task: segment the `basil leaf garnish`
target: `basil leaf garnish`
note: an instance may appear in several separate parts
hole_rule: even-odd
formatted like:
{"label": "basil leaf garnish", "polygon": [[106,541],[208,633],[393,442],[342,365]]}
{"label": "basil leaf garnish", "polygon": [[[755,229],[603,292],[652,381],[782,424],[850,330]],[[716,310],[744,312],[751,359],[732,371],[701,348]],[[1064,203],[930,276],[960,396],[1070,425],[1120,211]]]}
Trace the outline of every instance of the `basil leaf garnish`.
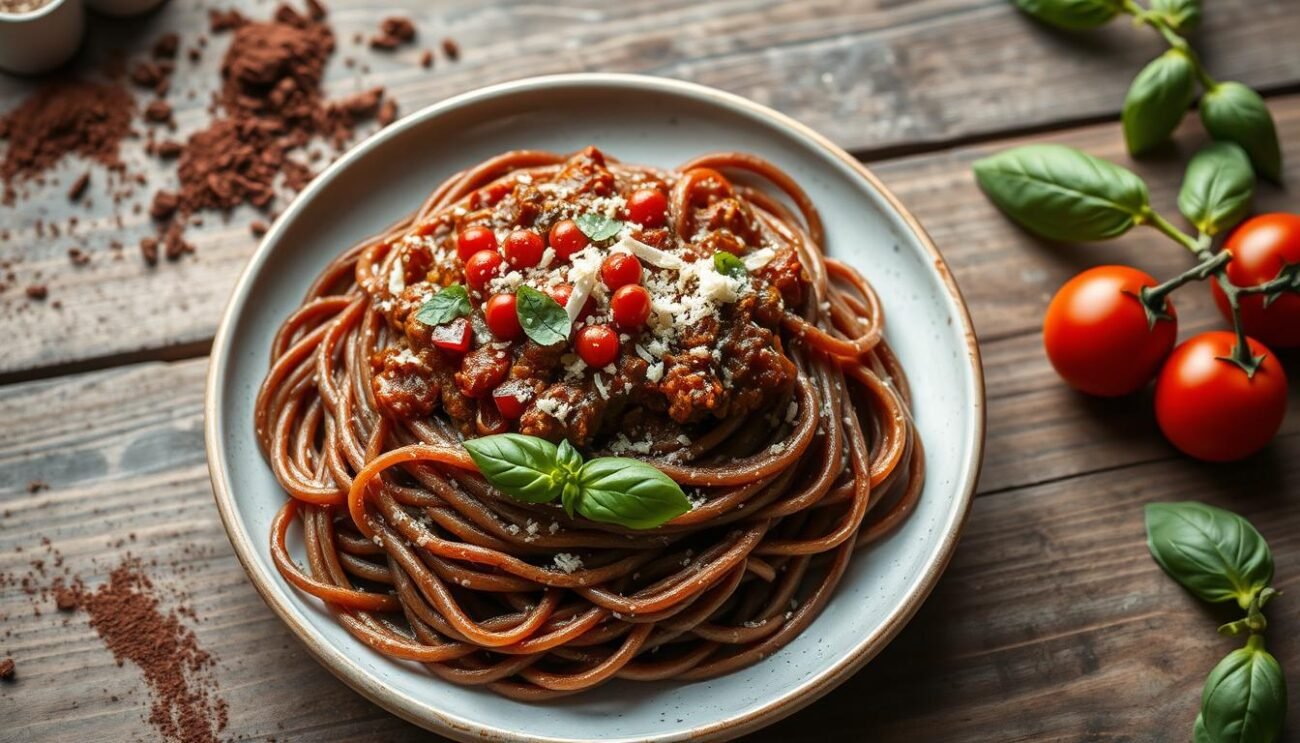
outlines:
{"label": "basil leaf garnish", "polygon": [[1072,30],[1083,30],[1097,27],[1111,20],[1121,9],[1121,0],[1014,0],[1015,4],[1023,11],[1042,21],[1061,28]]}
{"label": "basil leaf garnish", "polygon": [[1194,730],[1194,740],[1227,741],[1246,743],[1270,743],[1279,739],[1287,706],[1285,680],[1277,660],[1265,650],[1262,636],[1254,635],[1249,639],[1246,647],[1235,650],[1222,659],[1207,677],[1203,692],[1198,727],[1204,730],[1203,738],[1197,738],[1198,733]]}
{"label": "basil leaf garnish", "polygon": [[468,316],[471,311],[468,293],[465,287],[459,284],[452,284],[442,289],[422,305],[416,313],[415,318],[426,325],[435,326],[445,324],[459,317]]}
{"label": "basil leaf garnish", "polygon": [[544,439],[520,434],[502,434],[466,440],[464,445],[480,472],[491,485],[513,498],[530,503],[547,503],[560,495],[565,480],[564,473],[557,467],[557,446]]}
{"label": "basil leaf garnish", "polygon": [[580,215],[574,220],[581,232],[594,242],[602,242],[617,236],[624,226],[622,221],[608,217],[604,214],[593,212],[588,212]]}
{"label": "basil leaf garnish", "polygon": [[1068,241],[1109,239],[1121,235],[1144,218],[1149,208],[1149,197],[1145,183],[1130,170],[1062,145],[1034,144],[1011,149],[975,162],[973,167],[978,184],[995,204],[1025,228],[1050,239]]}
{"label": "basil leaf garnish", "polygon": [[1178,206],[1183,215],[1200,231],[1211,236],[1235,225],[1249,212],[1255,182],[1255,178],[1248,156],[1238,145],[1228,142],[1215,142],[1200,150],[1189,163],[1178,197]]}
{"label": "basil leaf garnish", "polygon": [[1195,92],[1195,70],[1192,62],[1183,50],[1170,49],[1147,65],[1133,80],[1123,105],[1122,121],[1126,144],[1131,155],[1140,155],[1167,141],[1182,119],[1193,99]]}
{"label": "basil leaf garnish", "polygon": [[747,269],[743,261],[735,255],[726,251],[719,251],[714,254],[713,261],[715,270],[720,274],[734,278],[742,278],[748,275]]}
{"label": "basil leaf garnish", "polygon": [[577,512],[593,521],[612,523],[635,529],[649,529],[660,525],[677,516],[690,510],[691,506],[680,486],[657,468],[638,460],[615,457],[602,457],[587,462],[580,471],[579,482],[581,489],[576,505]]}
{"label": "basil leaf garnish", "polygon": [[548,295],[529,286],[521,285],[516,289],[516,313],[525,334],[535,342],[542,346],[549,346],[567,340],[571,330],[571,320],[563,307]]}
{"label": "basil leaf garnish", "polygon": [[1274,564],[1268,545],[1256,529],[1242,517],[1224,510],[1196,502],[1148,504],[1145,509],[1148,546],[1153,557],[1165,572],[1202,600],[1215,603],[1235,600],[1242,609],[1246,609],[1257,592],[1268,586],[1273,576]]}
{"label": "basil leaf garnish", "polygon": [[1151,10],[1163,18],[1176,31],[1184,33],[1194,30],[1199,24],[1201,17],[1201,9],[1200,0],[1151,0]]}
{"label": "basil leaf garnish", "polygon": [[1208,732],[1205,727],[1203,716],[1198,714],[1194,724],[1192,741],[1195,743],[1213,743],[1209,736]]}
{"label": "basil leaf garnish", "polygon": [[1275,182],[1280,182],[1282,173],[1282,157],[1274,121],[1262,98],[1253,89],[1236,82],[1222,82],[1204,94],[1199,105],[1200,115],[1206,129],[1215,140],[1235,142],[1246,151],[1259,174]]}

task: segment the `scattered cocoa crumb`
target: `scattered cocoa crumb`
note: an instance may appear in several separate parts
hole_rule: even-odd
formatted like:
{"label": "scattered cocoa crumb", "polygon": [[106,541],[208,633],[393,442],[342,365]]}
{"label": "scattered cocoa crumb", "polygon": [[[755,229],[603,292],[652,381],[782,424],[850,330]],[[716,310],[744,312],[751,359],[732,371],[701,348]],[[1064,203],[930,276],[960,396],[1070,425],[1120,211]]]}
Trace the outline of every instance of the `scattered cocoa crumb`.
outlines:
{"label": "scattered cocoa crumb", "polygon": [[85,171],[76,179],[70,187],[67,193],[67,198],[73,202],[79,201],[84,194],[90,182],[90,171]]}
{"label": "scattered cocoa crumb", "polygon": [[390,50],[414,40],[416,36],[416,28],[410,18],[394,16],[383,19],[380,25],[379,33],[370,39],[370,46],[375,49]]}
{"label": "scattered cocoa crumb", "polygon": [[5,658],[0,661],[0,680],[10,681],[15,677],[15,661],[11,658]]}
{"label": "scattered cocoa crumb", "polygon": [[144,112],[146,120],[157,123],[165,123],[171,120],[172,114],[172,108],[165,100],[159,99],[153,99],[147,106]]}
{"label": "scattered cocoa crumb", "polygon": [[327,15],[327,8],[318,0],[306,0],[305,4],[308,10],[308,14],[311,19],[318,22],[324,19]]}
{"label": "scattered cocoa crumb", "polygon": [[250,231],[254,236],[259,237],[263,236],[269,229],[269,225],[265,222],[261,220],[255,220],[250,223],[249,227]]}
{"label": "scattered cocoa crumb", "polygon": [[91,258],[90,254],[78,247],[73,247],[68,249],[68,256],[73,265],[78,266],[83,266],[91,262]]}
{"label": "scattered cocoa crumb", "polygon": [[422,68],[428,69],[432,67],[434,62],[434,56],[433,51],[429,49],[425,49],[418,60]]}
{"label": "scattered cocoa crumb", "polygon": [[28,493],[35,493],[49,489],[49,485],[44,480],[32,480],[27,483],[26,488]]}
{"label": "scattered cocoa crumb", "polygon": [[454,39],[447,37],[442,40],[442,47],[445,54],[451,61],[458,61],[460,54],[460,48],[458,44]]}
{"label": "scattered cocoa crumb", "polygon": [[395,100],[390,97],[384,99],[380,106],[376,115],[376,121],[382,127],[386,127],[396,120],[398,112]]}
{"label": "scattered cocoa crumb", "polygon": [[142,61],[137,63],[131,68],[130,75],[131,81],[141,87],[151,89],[155,87],[164,77],[164,73],[158,63],[149,61]]}
{"label": "scattered cocoa crumb", "polygon": [[183,151],[183,145],[177,141],[171,140],[164,140],[157,143],[154,150],[156,155],[165,159],[173,159],[180,156]]}
{"label": "scattered cocoa crumb", "polygon": [[173,192],[164,190],[159,190],[154,195],[149,211],[150,217],[156,220],[165,220],[175,213],[179,205],[179,198],[177,194]]}
{"label": "scattered cocoa crumb", "polygon": [[156,265],[158,261],[158,239],[147,236],[141,239],[139,245],[143,259],[150,266]]}
{"label": "scattered cocoa crumb", "polygon": [[168,261],[175,261],[184,255],[195,252],[194,246],[183,239],[183,227],[181,222],[174,222],[165,232],[162,240],[164,256]]}
{"label": "scattered cocoa crumb", "polygon": [[236,29],[248,23],[247,19],[237,10],[232,9],[223,11],[221,10],[213,9],[209,11],[209,22],[210,30],[215,33]]}
{"label": "scattered cocoa crumb", "polygon": [[33,284],[26,287],[26,295],[29,299],[36,300],[45,300],[48,296],[48,289],[46,285],[42,284]]}
{"label": "scattered cocoa crumb", "polygon": [[152,52],[153,56],[157,58],[162,58],[171,59],[175,57],[179,46],[179,36],[175,33],[166,33],[158,38],[153,45]]}

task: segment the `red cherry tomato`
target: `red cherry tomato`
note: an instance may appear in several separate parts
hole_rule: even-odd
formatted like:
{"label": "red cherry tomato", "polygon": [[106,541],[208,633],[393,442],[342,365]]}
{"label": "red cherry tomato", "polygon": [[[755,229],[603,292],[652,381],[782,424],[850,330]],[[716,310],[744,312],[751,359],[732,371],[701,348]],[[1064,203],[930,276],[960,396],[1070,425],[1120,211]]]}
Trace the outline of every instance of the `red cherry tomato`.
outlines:
{"label": "red cherry tomato", "polygon": [[495,251],[497,247],[497,241],[494,232],[486,227],[468,227],[458,234],[456,244],[458,256],[462,262],[466,262],[476,253],[482,251]]}
{"label": "red cherry tomato", "polygon": [[1251,354],[1265,358],[1252,377],[1230,359],[1235,342],[1235,334],[1227,331],[1201,333],[1180,345],[1165,364],[1156,384],[1155,407],[1159,426],[1171,443],[1188,455],[1208,461],[1222,462],[1242,459],[1260,450],[1274,437],[1284,418],[1287,400],[1287,383],[1285,373],[1273,353],[1253,339],[1247,339]]}
{"label": "red cherry tomato", "polygon": [[589,240],[574,221],[565,219],[554,224],[549,231],[549,243],[559,258],[566,261],[575,253],[583,249],[589,244]]}
{"label": "red cherry tomato", "polygon": [[638,189],[627,199],[627,211],[630,220],[643,227],[650,228],[662,226],[666,220],[667,198],[661,191],[654,189]]}
{"label": "red cherry tomato", "polygon": [[1172,305],[1167,303],[1166,311],[1175,319],[1156,321],[1154,328],[1149,327],[1144,308],[1137,295],[1143,286],[1155,286],[1157,282],[1146,273],[1129,267],[1112,265],[1089,269],[1072,278],[1054,296],[1046,312],[1044,323],[1044,346],[1049,359],[1059,375],[1070,385],[1083,392],[1101,396],[1118,396],[1136,391],[1152,379],[1173,347],[1177,333],[1176,317]]}
{"label": "red cherry tomato", "polygon": [[[1244,287],[1263,284],[1277,277],[1284,264],[1300,264],[1300,214],[1272,213],[1256,216],[1240,225],[1227,240],[1223,248],[1234,256],[1226,267],[1227,276],[1233,284]],[[1282,294],[1265,308],[1263,295],[1246,295],[1239,298],[1243,328],[1247,334],[1273,347],[1287,347],[1300,346],[1300,294],[1289,292]],[[1210,281],[1212,293],[1223,315],[1231,322],[1231,309],[1226,297],[1217,282]]]}
{"label": "red cherry tomato", "polygon": [[498,275],[503,260],[500,254],[494,251],[484,250],[472,255],[465,263],[464,273],[467,283],[473,288],[480,291],[484,289],[490,279]]}
{"label": "red cherry tomato", "polygon": [[635,256],[625,253],[614,253],[605,259],[601,267],[601,277],[604,284],[611,290],[616,290],[623,286],[640,283],[642,273],[642,267],[640,262]]}
{"label": "red cherry tomato", "polygon": [[512,294],[495,294],[487,302],[485,308],[485,322],[495,337],[503,341],[513,341],[522,336],[522,328],[518,318],[516,297]]}
{"label": "red cherry tomato", "polygon": [[441,349],[457,353],[465,353],[469,350],[473,337],[473,330],[469,321],[463,317],[458,317],[450,322],[434,327],[430,334],[430,339],[434,346]]}
{"label": "red cherry tomato", "polygon": [[511,380],[500,385],[493,392],[493,399],[498,410],[505,419],[515,420],[522,416],[533,396],[533,390],[525,383],[520,380]]}
{"label": "red cherry tomato", "polygon": [[521,269],[534,267],[540,262],[545,246],[541,236],[530,230],[515,230],[505,238],[502,248],[506,261],[514,268]]}
{"label": "red cherry tomato", "polygon": [[599,368],[609,365],[617,359],[619,352],[619,341],[617,333],[607,325],[594,325],[585,327],[578,331],[575,344],[578,355],[588,366]]}
{"label": "red cherry tomato", "polygon": [[[560,284],[545,290],[545,293],[563,307],[567,307],[572,291],[572,286],[567,284]],[[595,310],[595,303],[593,297],[588,297],[578,317],[585,317],[591,315]]]}
{"label": "red cherry tomato", "polygon": [[471,196],[471,209],[477,209],[487,206],[493,206],[513,190],[513,182],[500,181],[479,189]]}
{"label": "red cherry tomato", "polygon": [[648,318],[651,310],[651,298],[649,292],[645,287],[635,284],[620,287],[613,295],[610,302],[611,313],[616,324],[627,329],[635,329],[644,325]]}

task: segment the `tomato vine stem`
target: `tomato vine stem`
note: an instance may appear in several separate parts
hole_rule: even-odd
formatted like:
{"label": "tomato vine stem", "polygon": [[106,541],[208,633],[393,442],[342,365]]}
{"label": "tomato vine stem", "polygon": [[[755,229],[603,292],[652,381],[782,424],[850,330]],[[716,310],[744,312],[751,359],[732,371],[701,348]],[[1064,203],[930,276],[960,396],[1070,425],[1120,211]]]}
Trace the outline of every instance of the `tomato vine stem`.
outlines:
{"label": "tomato vine stem", "polygon": [[1146,9],[1134,0],[1123,0],[1122,10],[1132,16],[1136,25],[1147,25],[1157,31],[1170,47],[1184,54],[1190,62],[1194,72],[1203,87],[1208,91],[1213,91],[1220,85],[1206,70],[1199,57],[1188,41],[1171,26],[1163,15]]}

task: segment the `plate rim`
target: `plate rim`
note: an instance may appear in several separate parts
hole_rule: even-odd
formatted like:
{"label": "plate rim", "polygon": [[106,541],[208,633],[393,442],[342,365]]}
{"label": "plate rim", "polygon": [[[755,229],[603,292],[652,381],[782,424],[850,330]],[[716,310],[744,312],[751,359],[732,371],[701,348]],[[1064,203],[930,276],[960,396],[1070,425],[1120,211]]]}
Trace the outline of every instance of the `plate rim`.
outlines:
{"label": "plate rim", "polygon": [[[431,702],[410,697],[373,681],[359,663],[322,638],[271,585],[275,577],[261,570],[253,539],[242,524],[226,474],[227,462],[221,444],[221,370],[227,366],[234,348],[229,337],[237,315],[247,301],[251,285],[285,226],[339,173],[387,139],[421,123],[471,104],[536,89],[608,85],[682,95],[753,115],[809,141],[843,163],[874,188],[926,252],[957,311],[972,383],[973,439],[968,459],[960,467],[956,519],[941,541],[937,556],[882,624],[824,670],[755,709],[706,724],[637,740],[655,741],[727,739],[749,733],[803,709],[845,681],[887,646],[914,616],[946,570],[969,516],[983,461],[987,421],[985,383],[979,346],[968,306],[942,254],[919,221],[867,167],[819,132],[783,113],[733,93],[678,79],[628,73],[566,73],[523,78],[478,88],[438,101],[368,136],[320,173],[281,213],[251,255],[235,283],[213,337],[205,383],[204,408],[205,451],[213,495],[225,531],[240,564],[259,595],[317,661],[343,683],[383,709],[425,729],[461,741],[516,740],[520,734],[504,728],[469,722],[437,709]],[[552,736],[529,739],[550,743],[585,743],[585,739]]]}

